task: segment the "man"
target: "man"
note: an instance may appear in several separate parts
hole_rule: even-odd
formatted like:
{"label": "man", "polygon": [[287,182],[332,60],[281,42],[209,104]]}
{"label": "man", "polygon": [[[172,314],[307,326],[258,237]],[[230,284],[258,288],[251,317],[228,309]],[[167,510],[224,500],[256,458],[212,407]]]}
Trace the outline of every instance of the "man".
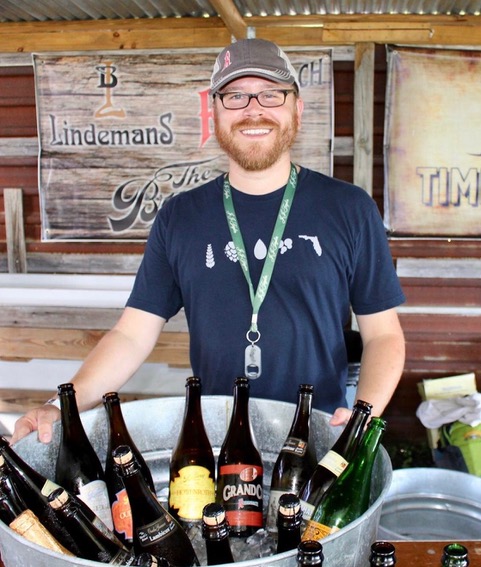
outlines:
{"label": "man", "polygon": [[[155,220],[127,307],[113,329],[96,345],[74,378],[80,411],[96,405],[106,391],[119,390],[151,352],[166,321],[184,306],[189,326],[193,372],[202,378],[203,394],[231,394],[234,379],[241,374],[251,377],[251,396],[295,402],[298,383],[315,384],[315,406],[333,414],[332,425],[345,424],[350,414],[345,401],[347,356],[342,333],[353,309],[364,345],[357,397],[373,404],[373,415],[380,415],[390,399],[401,376],[404,360],[404,339],[395,309],[404,299],[392,262],[380,215],[371,197],[362,189],[292,164],[289,152],[301,123],[303,107],[296,73],[284,52],[272,43],[258,39],[246,39],[225,48],[217,57],[211,81],[216,138],[229,159],[229,174],[167,200]],[[16,423],[13,442],[37,428],[40,441],[50,442],[52,422],[59,417],[59,410],[50,403],[21,417]]]}

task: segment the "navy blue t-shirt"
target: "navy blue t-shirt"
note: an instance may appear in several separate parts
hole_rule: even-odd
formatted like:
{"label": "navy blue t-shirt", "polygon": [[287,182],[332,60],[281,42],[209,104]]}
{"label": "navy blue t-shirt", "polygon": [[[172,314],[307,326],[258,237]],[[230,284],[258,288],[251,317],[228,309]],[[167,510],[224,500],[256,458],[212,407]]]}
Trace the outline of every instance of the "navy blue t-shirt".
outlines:
{"label": "navy blue t-shirt", "polygon": [[[258,343],[262,352],[262,375],[251,383],[251,396],[295,403],[299,383],[312,383],[315,389],[314,407],[332,413],[338,406],[345,406],[345,387],[347,375],[347,359],[343,330],[350,317],[350,308],[357,314],[371,314],[397,306],[405,299],[395,272],[381,217],[373,199],[361,188],[301,167],[297,188],[267,294],[259,313],[258,326],[261,336]],[[244,356],[252,312],[248,286],[236,256],[226,219],[222,198],[223,176],[202,186],[167,199],[154,221],[143,258],[127,305],[159,315],[167,320],[184,307],[189,327],[192,372],[202,379],[204,395],[231,395],[235,378],[244,374]],[[232,188],[233,200],[247,254],[254,290],[257,285],[283,194],[284,188],[261,196],[248,195]]]}

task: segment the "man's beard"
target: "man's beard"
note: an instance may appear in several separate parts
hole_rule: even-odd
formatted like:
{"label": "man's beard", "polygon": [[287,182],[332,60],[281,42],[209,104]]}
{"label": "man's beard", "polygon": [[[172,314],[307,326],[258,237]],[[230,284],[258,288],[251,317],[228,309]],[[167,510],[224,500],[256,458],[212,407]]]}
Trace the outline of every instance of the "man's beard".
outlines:
{"label": "man's beard", "polygon": [[[246,119],[235,124],[230,131],[221,128],[219,124],[219,120],[217,116],[215,118],[215,134],[220,147],[234,161],[246,171],[261,171],[270,167],[276,163],[282,154],[288,150],[294,143],[298,130],[297,113],[294,113],[290,124],[281,129],[276,122],[266,119],[262,119],[258,121],[250,119]],[[237,130],[267,128],[272,129],[276,137],[273,144],[267,147],[263,140],[259,142],[245,140],[245,142],[239,143],[234,139],[234,135]]]}

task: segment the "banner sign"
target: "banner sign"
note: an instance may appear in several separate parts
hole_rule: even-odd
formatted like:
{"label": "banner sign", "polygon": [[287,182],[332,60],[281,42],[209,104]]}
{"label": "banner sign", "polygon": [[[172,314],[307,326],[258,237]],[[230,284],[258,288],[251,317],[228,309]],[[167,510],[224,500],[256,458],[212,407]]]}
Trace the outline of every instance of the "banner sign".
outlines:
{"label": "banner sign", "polygon": [[385,181],[384,194],[386,227],[393,233],[405,235],[428,236],[481,236],[481,109],[479,101],[481,78],[481,52],[453,50],[390,48],[388,52],[388,84],[386,102],[385,152]]}
{"label": "banner sign", "polygon": [[[43,240],[145,240],[155,215],[168,195],[187,190],[204,183],[227,170],[227,159],[217,145],[213,131],[211,99],[209,92],[210,77],[217,52],[190,52],[179,50],[159,53],[97,53],[77,55],[34,54],[34,62],[40,151],[39,158],[39,185]],[[299,74],[305,107],[302,127],[292,153],[295,162],[328,174],[332,172],[333,109],[332,96],[332,64],[330,51],[295,50],[288,53]]]}

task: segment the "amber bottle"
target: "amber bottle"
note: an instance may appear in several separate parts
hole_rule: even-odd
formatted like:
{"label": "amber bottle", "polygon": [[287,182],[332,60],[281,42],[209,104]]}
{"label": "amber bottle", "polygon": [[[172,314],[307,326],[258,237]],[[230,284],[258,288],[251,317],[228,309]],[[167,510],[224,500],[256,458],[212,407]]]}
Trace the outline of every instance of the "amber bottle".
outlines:
{"label": "amber bottle", "polygon": [[300,501],[297,495],[290,493],[285,493],[279,499],[279,503],[277,517],[277,548],[276,553],[282,553],[297,548],[301,540],[301,535],[302,513]]}
{"label": "amber bottle", "polygon": [[93,525],[77,504],[64,489],[58,488],[49,495],[49,502],[51,507],[66,526],[79,547],[79,557],[93,561],[118,565],[134,565],[135,555],[124,548],[120,543],[117,545]]}
{"label": "amber bottle", "polygon": [[109,497],[114,530],[119,539],[129,546],[133,544],[132,520],[129,501],[123,481],[117,472],[112,453],[113,449],[121,445],[128,445],[135,456],[144,478],[151,490],[155,495],[155,486],[150,469],[140,451],[135,444],[128,430],[122,413],[120,399],[117,392],[110,392],[103,395],[103,403],[107,413],[109,422],[109,436],[105,468],[105,476]]}
{"label": "amber bottle", "polygon": [[218,457],[217,492],[217,502],[223,505],[230,528],[230,536],[246,537],[263,527],[263,464],[261,455],[257,447],[251,427],[249,415],[249,379],[242,377],[235,379],[233,408],[229,426]]}
{"label": "amber bottle", "polygon": [[369,562],[370,567],[393,567],[396,563],[395,547],[392,543],[385,541],[375,541],[371,546],[371,551],[369,559],[370,563]]}
{"label": "amber bottle", "polygon": [[356,451],[363,434],[365,425],[372,409],[372,405],[359,399],[354,405],[351,416],[340,436],[329,451],[322,457],[308,481],[301,487],[299,495],[303,512],[303,517],[305,521],[309,520],[314,510],[319,503],[324,493],[330,485],[345,469]]}
{"label": "amber bottle", "polygon": [[311,540],[307,540],[305,541],[301,541],[298,547],[297,559],[297,563],[298,567],[306,567],[314,565],[322,567],[324,559],[323,550],[323,546],[319,541]]}
{"label": "amber bottle", "polygon": [[287,437],[274,465],[272,474],[269,501],[267,513],[266,527],[268,531],[275,534],[277,530],[276,523],[280,495],[287,493],[298,494],[301,488],[309,479],[313,473],[317,463],[316,455],[313,443],[310,440],[310,423],[313,393],[313,386],[308,384],[301,384],[298,389],[298,395],[297,404],[293,420]]}
{"label": "amber bottle", "polygon": [[202,536],[205,542],[208,565],[215,565],[235,563],[231,548],[229,538],[229,526],[225,516],[225,511],[221,504],[215,503],[210,503],[204,507],[203,511],[202,532]]}
{"label": "amber bottle", "polygon": [[186,393],[185,406],[182,425],[178,439],[170,458],[169,510],[177,519],[186,530],[196,523],[200,525],[204,506],[215,501],[215,461],[211,445],[204,426],[201,404],[201,380],[197,377],[189,377],[186,381]]}
{"label": "amber bottle", "polygon": [[76,399],[74,386],[71,382],[57,386],[61,407],[61,436],[56,465],[56,482],[69,492],[76,495],[91,508],[94,513],[102,520],[109,529],[113,529],[113,525],[107,488],[103,469],[99,459],[86,434],[79,414]]}
{"label": "amber bottle", "polygon": [[113,456],[119,473],[123,479],[131,506],[133,525],[133,542],[135,553],[139,555],[144,552],[167,559],[171,564],[177,567],[190,567],[199,563],[191,542],[185,531],[172,515],[165,510],[151,490],[144,478],[133,454],[128,446],[122,445],[114,449]]}

